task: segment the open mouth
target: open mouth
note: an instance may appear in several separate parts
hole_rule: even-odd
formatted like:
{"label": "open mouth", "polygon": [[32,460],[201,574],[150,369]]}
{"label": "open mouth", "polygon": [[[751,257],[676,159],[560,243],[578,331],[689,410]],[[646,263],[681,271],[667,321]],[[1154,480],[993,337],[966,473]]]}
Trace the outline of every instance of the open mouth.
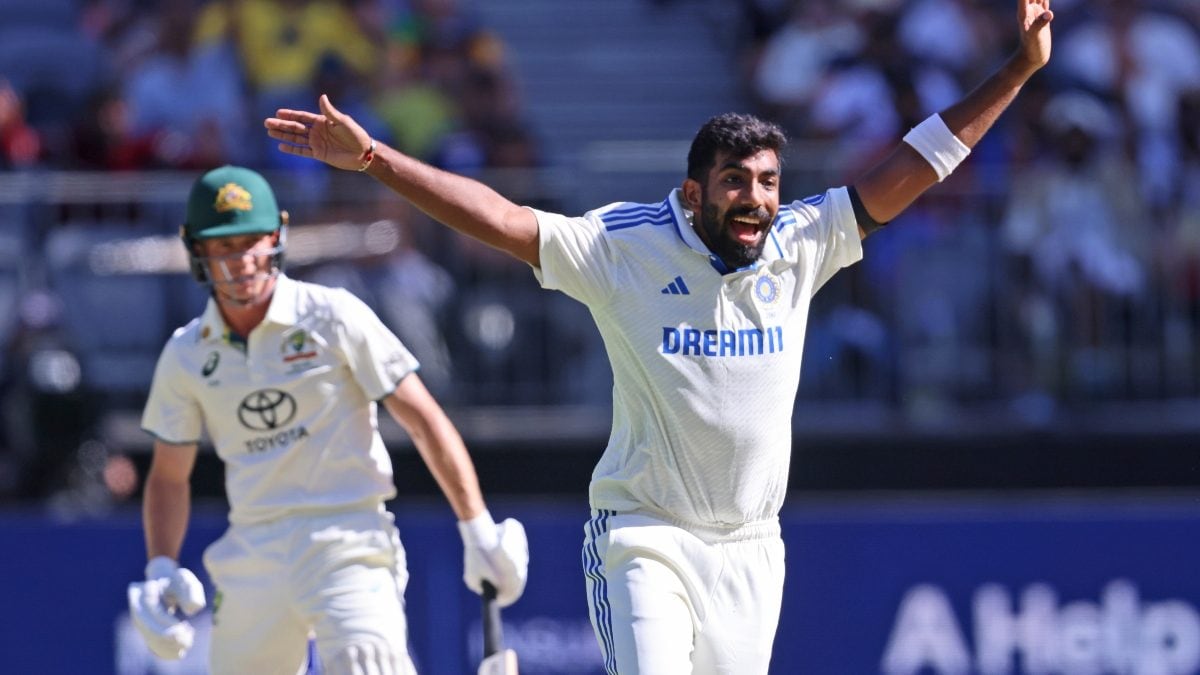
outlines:
{"label": "open mouth", "polygon": [[729,224],[729,229],[734,239],[740,244],[749,246],[757,243],[761,237],[764,228],[760,219],[750,216],[738,216],[730,219]]}

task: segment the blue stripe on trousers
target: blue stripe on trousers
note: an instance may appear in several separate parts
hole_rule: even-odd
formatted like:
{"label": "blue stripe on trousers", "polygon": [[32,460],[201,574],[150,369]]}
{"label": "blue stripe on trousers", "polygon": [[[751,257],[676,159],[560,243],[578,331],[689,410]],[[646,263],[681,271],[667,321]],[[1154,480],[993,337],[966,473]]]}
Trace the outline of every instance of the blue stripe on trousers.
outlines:
{"label": "blue stripe on trousers", "polygon": [[597,515],[590,519],[588,525],[589,539],[584,548],[583,559],[585,574],[592,582],[592,600],[598,636],[600,640],[604,658],[606,672],[610,675],[617,675],[612,630],[611,608],[607,596],[607,580],[602,571],[603,561],[599,554],[596,540],[607,532],[608,518],[616,512],[598,509]]}

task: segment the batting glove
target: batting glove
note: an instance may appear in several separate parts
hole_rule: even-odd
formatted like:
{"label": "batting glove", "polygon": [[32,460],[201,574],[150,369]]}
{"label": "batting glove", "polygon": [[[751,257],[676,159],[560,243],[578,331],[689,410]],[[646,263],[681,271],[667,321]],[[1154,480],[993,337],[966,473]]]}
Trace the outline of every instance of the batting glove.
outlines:
{"label": "batting glove", "polygon": [[482,594],[482,584],[484,580],[490,581],[497,591],[497,602],[502,608],[511,605],[522,595],[526,584],[529,555],[525,530],[519,521],[510,518],[497,525],[487,510],[468,521],[459,521],[458,526],[464,545],[464,583],[475,593]]}
{"label": "batting glove", "polygon": [[181,659],[191,647],[194,640],[194,629],[185,617],[194,615],[205,606],[205,594],[203,586],[196,576],[186,568],[180,568],[175,561],[164,556],[159,556],[150,560],[145,568],[146,581],[130,583],[127,593],[132,621],[142,635],[151,651],[161,659]]}

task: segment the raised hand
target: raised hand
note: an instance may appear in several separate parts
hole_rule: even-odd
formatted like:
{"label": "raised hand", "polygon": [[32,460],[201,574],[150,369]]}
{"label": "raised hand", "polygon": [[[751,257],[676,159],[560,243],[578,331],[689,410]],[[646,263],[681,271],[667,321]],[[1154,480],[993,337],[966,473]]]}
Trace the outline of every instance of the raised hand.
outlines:
{"label": "raised hand", "polygon": [[351,117],[337,110],[326,95],[321,95],[319,102],[320,114],[290,109],[278,109],[275,117],[267,118],[264,123],[270,137],[280,141],[279,150],[289,154],[312,158],[341,169],[358,170],[371,144],[370,135]]}
{"label": "raised hand", "polygon": [[1040,68],[1047,64],[1050,58],[1052,42],[1049,24],[1055,16],[1050,9],[1050,0],[1018,0],[1018,16],[1021,32],[1019,52],[1028,65],[1034,68]]}

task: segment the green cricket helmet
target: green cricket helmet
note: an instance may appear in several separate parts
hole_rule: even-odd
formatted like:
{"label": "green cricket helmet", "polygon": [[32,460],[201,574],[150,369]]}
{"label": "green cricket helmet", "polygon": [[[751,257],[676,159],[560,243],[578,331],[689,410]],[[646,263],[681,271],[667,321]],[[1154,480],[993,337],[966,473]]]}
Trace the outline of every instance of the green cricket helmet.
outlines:
{"label": "green cricket helmet", "polygon": [[205,257],[196,252],[196,243],[202,240],[230,236],[279,233],[279,244],[271,251],[272,273],[283,269],[286,235],[287,213],[280,211],[271,187],[259,173],[247,168],[226,165],[205,173],[192,185],[187,204],[186,219],[181,229],[181,236],[189,257],[191,273],[200,283],[211,284]]}

